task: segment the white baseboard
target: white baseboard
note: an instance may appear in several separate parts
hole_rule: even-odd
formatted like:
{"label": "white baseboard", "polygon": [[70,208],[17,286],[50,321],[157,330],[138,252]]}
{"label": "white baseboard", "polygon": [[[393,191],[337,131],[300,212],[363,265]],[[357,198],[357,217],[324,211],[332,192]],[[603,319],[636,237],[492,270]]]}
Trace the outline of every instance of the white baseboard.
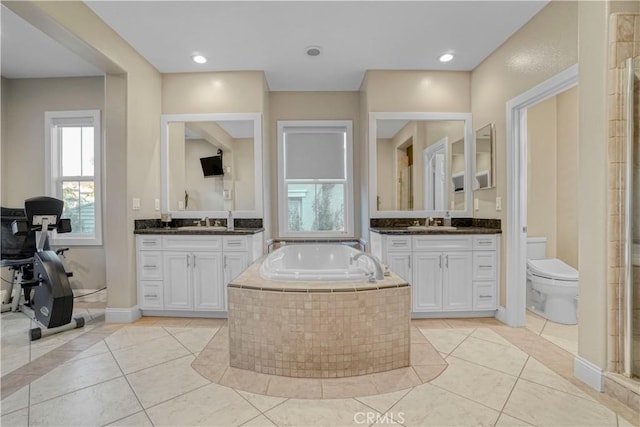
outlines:
{"label": "white baseboard", "polygon": [[502,306],[498,306],[495,316],[496,319],[505,324],[508,324],[507,319],[507,315],[506,308]]}
{"label": "white baseboard", "polygon": [[129,308],[106,308],[105,313],[105,323],[131,323],[135,321],[141,317],[141,311],[137,305]]}
{"label": "white baseboard", "polygon": [[604,375],[603,371],[599,367],[579,356],[574,359],[574,375],[580,380],[592,388],[599,392],[603,392]]}

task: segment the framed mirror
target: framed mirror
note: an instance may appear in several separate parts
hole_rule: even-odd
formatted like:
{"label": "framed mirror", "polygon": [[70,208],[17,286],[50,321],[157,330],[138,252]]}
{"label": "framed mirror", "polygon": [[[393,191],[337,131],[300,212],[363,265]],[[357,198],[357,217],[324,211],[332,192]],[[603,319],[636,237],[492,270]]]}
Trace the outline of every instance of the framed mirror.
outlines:
{"label": "framed mirror", "polygon": [[370,216],[374,218],[391,217],[414,217],[443,216],[448,210],[452,217],[470,217],[472,202],[471,178],[473,145],[471,113],[370,113],[369,132],[369,155],[370,167],[369,174]]}
{"label": "framed mirror", "polygon": [[206,216],[213,218],[226,218],[229,210],[233,211],[236,218],[262,218],[262,138],[261,115],[257,113],[227,114],[177,114],[161,116],[161,162],[162,185],[162,213],[171,213],[174,218],[200,218]]}
{"label": "framed mirror", "polygon": [[475,131],[475,160],[474,167],[475,173],[474,186],[474,190],[490,188],[495,187],[496,180],[495,175],[496,170],[495,165],[495,125],[491,123]]}

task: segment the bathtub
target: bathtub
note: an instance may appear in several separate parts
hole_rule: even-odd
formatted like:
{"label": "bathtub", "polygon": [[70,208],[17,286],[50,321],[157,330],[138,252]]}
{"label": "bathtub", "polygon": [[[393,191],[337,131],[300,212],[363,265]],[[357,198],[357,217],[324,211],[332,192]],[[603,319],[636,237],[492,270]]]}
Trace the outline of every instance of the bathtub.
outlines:
{"label": "bathtub", "polygon": [[375,271],[375,267],[372,260],[363,256],[353,262],[352,257],[361,252],[348,246],[336,244],[299,244],[283,246],[271,253],[264,259],[260,268],[260,274],[264,279],[273,280],[320,281],[343,282],[355,282],[368,281]]}

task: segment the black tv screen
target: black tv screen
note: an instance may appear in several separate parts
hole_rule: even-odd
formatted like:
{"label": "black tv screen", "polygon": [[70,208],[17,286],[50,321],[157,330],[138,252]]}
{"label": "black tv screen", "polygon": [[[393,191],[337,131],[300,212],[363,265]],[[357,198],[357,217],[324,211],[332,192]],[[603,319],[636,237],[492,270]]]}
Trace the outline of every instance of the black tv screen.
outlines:
{"label": "black tv screen", "polygon": [[217,176],[225,174],[223,171],[222,156],[218,155],[218,156],[205,157],[200,159],[204,176]]}

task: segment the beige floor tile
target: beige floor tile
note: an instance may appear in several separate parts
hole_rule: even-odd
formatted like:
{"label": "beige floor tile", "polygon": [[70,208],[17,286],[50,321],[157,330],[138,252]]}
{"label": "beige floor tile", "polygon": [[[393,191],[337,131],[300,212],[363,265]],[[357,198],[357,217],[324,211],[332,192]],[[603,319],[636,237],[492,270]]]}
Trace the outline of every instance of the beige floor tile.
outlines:
{"label": "beige floor tile", "polygon": [[586,399],[595,400],[565,379],[532,357],[530,357],[527,362],[523,371],[520,377],[529,381],[552,388],[557,390],[575,395]]}
{"label": "beige floor tile", "polygon": [[258,394],[266,394],[269,381],[269,376],[267,375],[251,371],[230,367],[225,372],[220,381],[220,384],[225,386]]}
{"label": "beige floor tile", "polygon": [[28,363],[30,359],[29,357],[30,351],[28,347],[21,348],[15,349],[9,354],[10,349],[6,349],[10,356],[5,356],[3,351],[2,359],[1,357],[2,362],[0,365],[0,371],[2,376],[4,376],[15,371]]}
{"label": "beige floor tile", "polygon": [[244,424],[242,424],[242,427],[276,427],[276,425],[263,415],[259,415],[258,417],[252,418],[254,419],[248,421]]}
{"label": "beige floor tile", "polygon": [[29,410],[26,408],[20,410],[9,413],[1,416],[0,421],[0,425],[7,427],[26,427],[30,424],[28,423],[29,417]]}
{"label": "beige floor tile", "polygon": [[406,389],[389,393],[378,394],[373,396],[357,397],[356,399],[369,407],[374,409],[380,413],[384,414],[401,399],[408,393],[411,391],[411,388]]}
{"label": "beige floor tile", "polygon": [[413,326],[412,325],[410,335],[411,333],[411,343],[423,343],[428,342],[425,337],[420,331],[417,327]]}
{"label": "beige floor tile", "polygon": [[508,375],[491,369],[482,367],[460,359],[451,356],[447,358],[449,366],[440,376],[429,383],[492,408],[501,411],[518,377]]}
{"label": "beige floor tile", "polygon": [[518,376],[524,365],[528,357],[528,355],[517,348],[493,343],[470,337],[452,352],[451,355],[483,366],[501,371],[514,376]]}
{"label": "beige floor tile", "polygon": [[110,353],[105,353],[61,365],[36,380],[31,384],[30,399],[32,405],[70,392],[122,376],[122,373],[116,362]]}
{"label": "beige floor tile", "polygon": [[155,426],[235,426],[240,425],[258,416],[260,412],[256,409],[231,388],[213,383],[148,409],[147,414]]}
{"label": "beige floor tile", "polygon": [[109,348],[113,351],[140,344],[146,341],[154,340],[158,338],[168,336],[169,334],[164,328],[160,327],[127,326],[114,332],[104,340]]}
{"label": "beige floor tile", "polygon": [[192,320],[192,318],[179,318],[165,317],[161,317],[155,320],[155,326],[170,327],[187,327]]}
{"label": "beige floor tile", "polygon": [[402,368],[380,373],[372,374],[370,375],[377,388],[379,393],[386,393],[405,389],[422,384],[422,382],[413,369],[409,367],[410,368]]}
{"label": "beige floor tile", "polygon": [[394,414],[394,419],[399,420],[400,414],[404,420],[403,424],[409,426],[450,426],[493,425],[498,418],[499,412],[429,384],[424,384],[413,389],[394,406],[388,412]]}
{"label": "beige floor tile", "polygon": [[426,343],[414,343],[411,345],[410,356],[410,361],[411,365],[440,365],[445,363],[443,359],[435,348],[429,343],[425,342]]}
{"label": "beige floor tile", "polygon": [[500,344],[507,346],[513,346],[513,344],[495,332],[488,328],[477,328],[470,336],[475,337],[473,338],[481,339],[495,343]]}
{"label": "beige floor tile", "polygon": [[127,376],[130,384],[144,408],[147,408],[185,393],[205,385],[210,382],[197,373],[191,366],[194,357],[190,355],[136,372]]}
{"label": "beige floor tile", "polygon": [[107,425],[110,427],[153,427],[153,425],[144,411],[139,412],[134,414]]}
{"label": "beige floor tile", "polygon": [[445,320],[441,319],[411,319],[411,325],[417,327],[421,329],[445,329],[450,328],[449,324]]}
{"label": "beige floor tile", "polygon": [[30,415],[30,426],[75,426],[104,425],[140,411],[141,409],[137,399],[124,378],[119,378],[86,388],[31,406]]}
{"label": "beige floor tile", "polygon": [[186,328],[184,331],[175,333],[174,337],[187,348],[190,352],[194,353],[201,352],[211,340],[219,328]]}
{"label": "beige floor tile", "polygon": [[592,426],[617,426],[616,415],[605,407],[597,403],[520,379],[517,383],[504,409],[504,413],[536,425]]}
{"label": "beige floor tile", "polygon": [[188,327],[193,328],[219,328],[227,325],[227,319],[221,318],[194,318],[188,323]]}
{"label": "beige floor tile", "polygon": [[467,335],[459,332],[455,329],[421,329],[421,331],[430,343],[441,353],[448,354],[452,351],[466,339]]}
{"label": "beige floor tile", "polygon": [[164,362],[182,357],[190,354],[188,350],[173,337],[167,333],[167,336],[150,341],[145,341],[137,345],[126,347],[112,352],[124,373],[127,374],[159,364]]}
{"label": "beige floor tile", "polygon": [[199,364],[204,364],[229,365],[229,351],[227,348],[223,348],[208,346],[199,353],[194,363]]}
{"label": "beige floor tile", "polygon": [[371,412],[372,410],[358,401],[351,399],[314,400],[294,399],[290,399],[282,404],[266,412],[265,415],[278,426],[306,426],[310,427],[315,426],[339,426],[364,425],[355,421],[356,414]]}
{"label": "beige floor tile", "polygon": [[201,364],[193,363],[192,367],[198,374],[202,376],[206,379],[213,382],[219,383],[226,370],[230,367],[228,365],[210,364]]}
{"label": "beige floor tile", "polygon": [[25,408],[29,406],[29,386],[25,386],[1,401],[0,403],[1,413],[3,415]]}
{"label": "beige floor tile", "polygon": [[618,421],[618,426],[621,427],[637,427],[639,424],[640,426],[640,419],[637,419],[637,420],[636,424],[633,424],[621,416],[618,415],[617,417]]}
{"label": "beige floor tile", "polygon": [[269,382],[266,394],[270,396],[305,399],[322,399],[322,380],[318,379],[296,378],[277,376],[269,376]]}
{"label": "beige floor tile", "polygon": [[76,356],[71,359],[66,363],[72,362],[89,357],[109,352],[109,349],[104,341],[100,341],[93,345],[86,350],[82,351]]}
{"label": "beige floor tile", "polygon": [[498,427],[525,427],[532,425],[516,418],[510,416],[506,414],[502,413],[499,418],[495,426]]}
{"label": "beige floor tile", "polygon": [[450,327],[455,328],[468,328],[485,327],[493,325],[502,325],[504,324],[493,317],[486,317],[484,318],[455,318],[445,319],[446,323],[450,325]]}
{"label": "beige floor tile", "polygon": [[423,383],[431,381],[441,375],[448,366],[446,362],[440,365],[416,365],[412,367],[420,379]]}
{"label": "beige floor tile", "polygon": [[335,399],[374,395],[378,394],[377,388],[370,375],[362,375],[364,376],[359,376],[343,378],[339,378],[322,380],[322,393],[324,399]]}
{"label": "beige floor tile", "polygon": [[265,412],[270,409],[278,405],[286,400],[286,398],[270,396],[252,393],[239,390],[236,390],[239,394],[247,400],[255,407],[261,412]]}
{"label": "beige floor tile", "polygon": [[572,340],[547,334],[543,332],[541,336],[551,342],[575,356],[578,354],[578,345],[577,338],[574,340]]}

